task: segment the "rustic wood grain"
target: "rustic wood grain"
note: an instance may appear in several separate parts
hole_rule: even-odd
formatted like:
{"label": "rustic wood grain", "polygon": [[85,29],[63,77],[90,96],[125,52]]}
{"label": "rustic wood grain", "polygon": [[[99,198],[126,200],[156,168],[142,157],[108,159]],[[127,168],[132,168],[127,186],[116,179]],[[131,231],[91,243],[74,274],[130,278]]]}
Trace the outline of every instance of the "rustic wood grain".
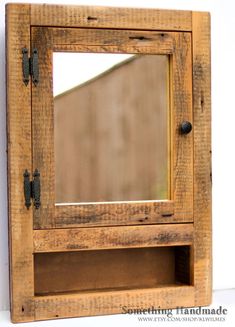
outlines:
{"label": "rustic wood grain", "polygon": [[123,225],[127,224],[130,225],[143,224],[164,223],[175,222],[174,215],[174,201],[157,201],[155,202],[134,202],[130,203],[126,202],[112,203],[104,203],[76,205],[56,205],[55,210],[55,220],[56,228],[71,227],[101,226],[114,225]]}
{"label": "rustic wood grain", "polygon": [[189,33],[179,33],[175,35],[175,51],[171,59],[172,60],[171,77],[172,81],[171,96],[171,178],[172,185],[171,190],[172,193],[171,198],[175,200],[175,217],[189,222],[193,217],[193,130],[190,134],[184,135],[179,132],[182,121],[190,121],[193,125],[192,104],[192,81],[191,36]]}
{"label": "rustic wood grain", "polygon": [[163,10],[153,9],[123,8],[93,6],[71,6],[39,4],[31,5],[31,25],[36,26],[79,27],[108,28],[154,30],[185,31],[191,31],[192,27],[192,11]]}
{"label": "rustic wood grain", "polygon": [[41,191],[41,204],[40,208],[34,211],[34,226],[46,226],[49,220],[51,226],[54,227],[54,213],[55,193],[54,178],[55,174],[54,163],[54,116],[53,93],[53,77],[52,64],[51,35],[45,27],[45,29],[39,28],[37,38],[32,37],[33,48],[37,48],[39,55],[39,82],[37,87],[32,86],[32,136],[33,158],[33,170],[38,169],[40,173]]}
{"label": "rustic wood grain", "polygon": [[[83,45],[85,47],[89,45],[97,45],[103,46],[110,45],[117,46],[122,49],[126,52],[126,47],[137,47],[141,45],[141,47],[145,46],[146,48],[153,47],[158,50],[162,53],[171,53],[174,48],[174,34],[170,32],[148,31],[119,30],[111,29],[94,29],[86,28],[88,29],[75,28],[53,28],[52,31],[53,43],[56,47],[61,46],[70,45],[68,46]],[[33,28],[33,33],[36,34],[41,28]]]}
{"label": "rustic wood grain", "polygon": [[195,302],[196,305],[208,305],[211,303],[212,289],[212,245],[211,198],[211,77],[210,54],[210,17],[209,13],[195,13],[193,15],[193,82],[194,104],[194,228],[195,232],[194,255],[194,270]]}
{"label": "rustic wood grain", "polygon": [[[110,29],[108,30],[102,29],[56,28],[50,28],[52,43],[53,51],[86,52],[130,53],[136,54],[140,53],[153,54],[165,54],[165,55],[173,53],[175,45],[174,38],[174,33],[170,32],[147,31],[121,30]],[[46,28],[34,27],[32,29],[33,38],[39,38],[43,31]]]}
{"label": "rustic wood grain", "polygon": [[33,236],[34,240],[34,252],[55,252],[70,251],[104,249],[144,247],[183,245],[188,245],[193,243],[193,224],[173,224],[171,225],[157,225],[106,227],[83,228],[65,229],[34,230]]}
{"label": "rustic wood grain", "polygon": [[162,288],[130,290],[100,292],[94,293],[81,293],[68,295],[48,296],[39,296],[35,298],[36,320],[61,318],[67,317],[100,315],[102,310],[102,314],[108,314],[123,313],[123,310],[152,307],[157,308],[173,308],[177,306],[181,307],[194,306],[194,286],[167,286]]}
{"label": "rustic wood grain", "polygon": [[27,210],[24,204],[25,202],[23,188],[23,174],[26,168],[32,174],[31,131],[31,94],[29,84],[27,88],[23,82],[22,69],[22,48],[26,46],[30,52],[30,5],[21,5],[18,7],[6,5],[6,17],[7,25],[6,40],[7,100],[7,136],[8,158],[8,192],[9,226],[10,262],[11,314],[11,318],[14,322],[34,320],[34,304],[33,300],[34,290],[33,258],[32,223],[32,209]]}

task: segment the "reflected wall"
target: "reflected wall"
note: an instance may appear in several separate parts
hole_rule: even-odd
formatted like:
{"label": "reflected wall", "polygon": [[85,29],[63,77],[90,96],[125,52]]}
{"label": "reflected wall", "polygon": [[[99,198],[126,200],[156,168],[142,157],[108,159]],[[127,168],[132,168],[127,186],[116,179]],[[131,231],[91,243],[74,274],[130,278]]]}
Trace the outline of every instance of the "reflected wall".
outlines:
{"label": "reflected wall", "polygon": [[[123,59],[118,55],[117,61],[113,60],[110,64],[107,55],[115,59],[115,54],[110,55],[97,53],[87,55],[93,64],[87,65],[86,69],[90,71],[87,78],[79,79],[79,72],[77,76],[78,82],[74,87],[54,96],[55,134],[55,175],[56,203],[102,202],[115,201],[160,200],[169,198],[169,175],[168,171],[169,163],[169,139],[168,135],[169,107],[169,56],[157,55],[124,55]],[[77,53],[77,65],[84,69],[83,61],[78,58],[85,55]],[[59,65],[57,60],[53,67],[58,76]],[[66,57],[66,53],[60,54]],[[103,62],[107,62],[106,68]],[[94,64],[97,70],[94,72]]]}

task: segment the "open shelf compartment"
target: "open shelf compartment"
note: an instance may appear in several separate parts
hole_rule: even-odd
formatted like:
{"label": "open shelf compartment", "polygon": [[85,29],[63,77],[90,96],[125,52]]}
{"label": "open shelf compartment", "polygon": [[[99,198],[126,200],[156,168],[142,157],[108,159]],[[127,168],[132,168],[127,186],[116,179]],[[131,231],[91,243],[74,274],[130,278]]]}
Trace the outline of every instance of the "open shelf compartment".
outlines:
{"label": "open shelf compartment", "polygon": [[190,260],[190,246],[166,246],[162,247],[134,248],[82,251],[70,252],[38,253],[34,254],[35,296],[84,292],[108,291],[164,287],[164,286],[191,285]]}

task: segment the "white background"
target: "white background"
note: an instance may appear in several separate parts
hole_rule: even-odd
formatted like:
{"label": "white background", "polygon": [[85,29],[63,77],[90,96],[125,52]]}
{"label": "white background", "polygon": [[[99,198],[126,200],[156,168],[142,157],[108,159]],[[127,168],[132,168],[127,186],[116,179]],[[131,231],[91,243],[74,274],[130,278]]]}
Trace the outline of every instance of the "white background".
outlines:
{"label": "white background", "polygon": [[[235,107],[234,103],[235,85],[235,67],[234,63],[235,51],[235,1],[231,0],[146,0],[111,0],[69,1],[43,0],[44,3],[80,4],[91,5],[140,7],[174,9],[181,9],[205,11],[210,11],[212,20],[212,121],[213,135],[212,140],[213,188],[213,268],[214,272],[213,283],[213,289],[235,288],[235,268],[234,261],[235,239],[235,211],[234,207],[235,167],[235,132]],[[0,310],[9,309],[8,281],[8,269],[7,206],[6,153],[5,82],[5,2],[41,2],[39,1],[0,1],[0,134],[0,232]]]}

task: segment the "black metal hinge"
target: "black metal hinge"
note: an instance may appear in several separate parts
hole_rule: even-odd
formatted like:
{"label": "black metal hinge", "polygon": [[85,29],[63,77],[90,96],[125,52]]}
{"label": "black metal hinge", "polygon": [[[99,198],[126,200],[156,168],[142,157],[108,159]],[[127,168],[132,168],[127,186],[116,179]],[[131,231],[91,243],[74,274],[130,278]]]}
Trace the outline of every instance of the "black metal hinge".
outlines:
{"label": "black metal hinge", "polygon": [[40,191],[41,193],[40,186],[40,174],[37,168],[33,174],[33,179],[34,180],[30,181],[30,174],[27,169],[26,169],[23,175],[24,177],[24,191],[25,201],[25,205],[27,208],[28,210],[31,205],[31,199],[33,200],[33,204],[35,208],[35,209],[39,209],[40,205],[41,205],[40,198]]}
{"label": "black metal hinge", "polygon": [[22,48],[22,61],[23,81],[26,86],[27,86],[29,82],[30,76],[32,77],[32,82],[36,87],[39,82],[39,74],[38,55],[38,50],[35,48],[33,49],[31,58],[30,56],[29,58],[29,52],[27,48]]}

